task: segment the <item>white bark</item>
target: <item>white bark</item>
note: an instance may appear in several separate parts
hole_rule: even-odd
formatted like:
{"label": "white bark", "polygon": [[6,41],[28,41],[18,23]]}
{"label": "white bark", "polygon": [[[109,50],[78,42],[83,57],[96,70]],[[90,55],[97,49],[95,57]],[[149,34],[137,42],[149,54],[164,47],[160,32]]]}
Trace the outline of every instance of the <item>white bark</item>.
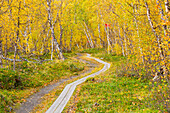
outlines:
{"label": "white bark", "polygon": [[169,5],[169,1],[167,0],[165,2],[165,7],[166,11],[165,9],[166,13],[168,13],[170,8]]}
{"label": "white bark", "polygon": [[54,24],[52,22],[51,9],[51,0],[47,0],[48,9],[47,7],[48,15],[48,19],[51,31],[51,35],[52,35],[54,42],[55,47],[56,45],[56,53],[58,50],[58,52],[59,56],[58,54],[59,58],[59,59],[64,60],[63,53],[62,55],[62,50],[61,50],[57,41],[55,37],[54,30]]}
{"label": "white bark", "polygon": [[94,45],[90,34],[87,26],[85,22],[84,22],[87,32],[86,34],[89,36],[89,42],[91,46],[91,48],[94,48]]}
{"label": "white bark", "polygon": [[62,38],[63,34],[63,29],[61,23],[60,24],[60,49],[63,50],[63,42],[62,40],[63,36]]}
{"label": "white bark", "polygon": [[17,17],[18,15],[17,22],[17,28],[18,28],[16,32],[16,38],[14,48],[15,48],[14,55],[13,68],[14,71],[16,67],[15,68],[16,56],[18,51],[17,50],[17,44],[19,37],[19,33],[20,21],[20,17],[18,16],[20,16],[21,2],[20,0],[19,4],[18,13]]}
{"label": "white bark", "polygon": [[156,37],[157,39],[158,46],[161,57],[162,61],[164,59],[163,54],[161,49],[159,36],[157,35],[155,29],[154,29],[152,21],[150,16],[150,12],[147,2],[145,2],[145,4],[147,11],[147,15],[149,23],[151,27],[152,31]]}
{"label": "white bark", "polygon": [[52,36],[51,43],[51,60],[53,60],[53,55],[54,45],[53,47],[54,42],[54,38]]}
{"label": "white bark", "polygon": [[113,29],[113,32],[115,36],[114,41],[115,45],[117,42],[117,37],[116,39],[117,35],[117,31],[116,33],[115,29]]}
{"label": "white bark", "polygon": [[62,9],[63,1],[61,0],[60,6],[60,18],[59,16],[57,13],[58,19],[58,20],[60,28],[60,42],[59,46],[62,51],[63,49],[63,40],[62,42],[63,38],[63,28],[61,23],[61,19],[59,19],[62,18]]}
{"label": "white bark", "polygon": [[72,49],[72,42],[73,34],[73,30],[71,28],[71,32],[70,43],[70,52]]}
{"label": "white bark", "polygon": [[[158,9],[159,7],[159,12],[161,16],[161,18],[163,21],[167,21],[163,18],[164,16],[164,15],[162,7],[160,2],[158,1],[160,0],[156,0],[157,5],[159,5]],[[167,30],[166,26],[167,25],[163,25],[164,35],[166,35],[166,28]]]}
{"label": "white bark", "polygon": [[120,27],[118,22],[118,25],[119,37],[121,43],[122,53],[124,57],[125,55],[123,43],[123,40],[120,34]]}
{"label": "white bark", "polygon": [[2,69],[3,67],[3,66],[2,63],[3,65],[2,60],[2,55],[3,57],[2,48],[2,27],[0,25],[0,65]]}
{"label": "white bark", "polygon": [[124,34],[125,42],[124,40],[125,44],[125,48],[126,52],[125,52],[127,57],[128,53],[127,44],[127,38],[125,28],[125,24],[123,30],[124,30]]}
{"label": "white bark", "polygon": [[107,27],[109,26],[105,27],[106,37],[107,37],[108,49],[108,54],[110,54],[110,48],[112,50],[110,42],[109,31],[109,27]]}
{"label": "white bark", "polygon": [[84,32],[86,36],[91,48],[93,48],[93,45],[92,45],[89,37],[87,33],[85,28],[84,27]]}
{"label": "white bark", "polygon": [[98,24],[98,29],[100,42],[100,47],[102,44],[101,45],[102,40],[101,37],[100,24]]}
{"label": "white bark", "polygon": [[166,71],[167,72],[166,70],[166,66],[165,64],[163,52],[162,48],[160,44],[161,44],[159,37],[156,33],[155,29],[153,28],[153,24],[151,20],[149,7],[148,6],[147,2],[145,2],[145,5],[147,10],[147,14],[148,20],[150,24],[152,30],[157,39],[158,46],[160,55],[160,57],[163,63],[163,67],[165,67],[165,68],[163,68],[164,75],[166,76],[167,75]]}
{"label": "white bark", "polygon": [[[138,24],[135,14],[135,12],[137,12],[137,10],[136,5],[135,7],[132,3],[134,16],[136,27],[136,31],[138,36],[138,40],[139,44],[138,44],[141,56],[142,56],[142,61],[144,65],[144,59],[143,50],[142,50],[140,37]],[[136,11],[135,11],[135,10],[136,10]]]}
{"label": "white bark", "polygon": [[[100,42],[100,47],[102,45],[101,42],[102,42],[101,35],[100,27],[100,23],[98,21],[98,29]],[[101,19],[100,18],[97,10],[97,18]]]}

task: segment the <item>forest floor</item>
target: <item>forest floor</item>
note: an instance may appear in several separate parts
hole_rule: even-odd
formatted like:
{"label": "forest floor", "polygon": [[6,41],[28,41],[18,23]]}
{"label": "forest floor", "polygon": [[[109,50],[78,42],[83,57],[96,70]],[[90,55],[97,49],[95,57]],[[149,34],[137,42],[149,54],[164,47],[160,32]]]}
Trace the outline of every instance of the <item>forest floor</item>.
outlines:
{"label": "forest floor", "polygon": [[83,55],[78,53],[77,55],[79,56],[75,58],[87,64],[89,68],[82,73],[76,76],[72,76],[68,78],[59,80],[59,81],[53,84],[48,85],[41,89],[40,90],[40,91],[35,93],[28,98],[27,97],[26,102],[23,102],[19,108],[14,111],[17,113],[28,113],[32,111],[36,106],[37,108],[37,105],[42,104],[40,103],[44,100],[43,99],[44,96],[49,94],[49,92],[53,90],[58,88],[61,84],[67,81],[72,80],[78,77],[89,74],[90,73],[97,67],[99,67],[97,63],[91,62],[93,61],[84,60],[81,58],[79,57]]}
{"label": "forest floor", "polygon": [[[47,66],[51,68],[43,68],[40,70],[47,69],[47,74],[45,75],[46,79],[50,77],[55,78],[57,74],[63,73],[61,77],[57,78],[58,80],[51,83],[42,87],[38,87],[39,91],[37,91],[30,93],[31,89],[26,89],[17,91],[15,89],[11,91],[9,90],[0,90],[0,94],[7,95],[11,95],[11,97],[6,99],[16,100],[15,101],[23,100],[21,105],[19,109],[15,109],[15,113],[43,113],[47,111],[53,103],[59,96],[66,85],[86,76],[98,71],[102,69],[103,65],[91,59],[87,58],[85,53],[89,53],[94,57],[110,63],[111,65],[110,69],[103,73],[98,76],[89,78],[83,83],[77,86],[72,96],[62,112],[67,113],[82,112],[104,112],[102,113],[109,112],[113,113],[116,112],[137,112],[144,113],[149,112],[147,113],[153,112],[157,113],[162,112],[168,113],[164,106],[162,102],[158,100],[161,96],[156,96],[157,99],[156,101],[154,92],[157,88],[153,89],[151,80],[147,79],[143,79],[135,75],[131,70],[125,71],[127,59],[126,57],[109,54],[106,53],[106,51],[98,49],[91,49],[89,50],[85,50],[73,58],[60,63],[54,63],[50,66]],[[28,95],[24,97],[25,93],[32,95],[28,97]],[[67,56],[73,56],[68,53]],[[128,63],[134,63],[129,60]],[[1,106],[6,104],[0,103]],[[47,76],[50,72],[51,76]],[[80,67],[80,69],[77,73],[77,71]],[[59,73],[55,73],[56,70]],[[33,83],[37,85],[37,82]]]}
{"label": "forest floor", "polygon": [[78,86],[77,87],[72,96],[70,100],[66,106],[63,111],[63,113],[96,113],[150,113],[159,113],[163,111],[164,113],[168,113],[163,107],[163,103],[157,103],[157,102],[156,98],[154,101],[154,95],[152,86],[152,82],[148,79],[142,79],[138,76],[134,76],[132,72],[125,73],[126,63],[126,58],[122,56],[112,55],[105,54],[104,52],[96,52],[96,50],[92,50],[88,51],[84,51],[84,52],[88,52],[92,54],[92,56],[103,60],[111,64],[111,68],[104,73],[103,73],[98,76],[87,79],[85,82]]}

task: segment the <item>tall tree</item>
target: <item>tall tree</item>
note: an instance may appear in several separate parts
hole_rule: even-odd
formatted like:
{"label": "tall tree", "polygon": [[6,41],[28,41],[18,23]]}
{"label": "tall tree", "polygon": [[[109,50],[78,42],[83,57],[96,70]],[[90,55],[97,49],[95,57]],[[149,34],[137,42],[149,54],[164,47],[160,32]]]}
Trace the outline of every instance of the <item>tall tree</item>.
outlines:
{"label": "tall tree", "polygon": [[56,47],[56,53],[58,50],[59,54],[58,52],[59,55],[59,59],[64,60],[63,53],[62,55],[62,50],[61,50],[57,41],[55,37],[54,30],[54,23],[52,22],[52,18],[51,7],[51,3],[52,1],[51,0],[47,0],[47,4],[48,8],[47,7],[48,15],[48,21],[50,26],[52,38],[54,40],[54,44]]}

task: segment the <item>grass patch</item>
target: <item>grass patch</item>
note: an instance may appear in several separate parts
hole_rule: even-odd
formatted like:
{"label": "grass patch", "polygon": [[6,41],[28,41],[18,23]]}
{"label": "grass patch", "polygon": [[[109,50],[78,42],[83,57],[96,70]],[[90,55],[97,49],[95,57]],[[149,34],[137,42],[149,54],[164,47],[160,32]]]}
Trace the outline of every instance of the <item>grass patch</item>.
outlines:
{"label": "grass patch", "polygon": [[85,49],[79,52],[84,53],[94,54],[102,52],[106,49],[103,48],[88,48],[90,49]]}
{"label": "grass patch", "polygon": [[16,71],[14,71],[6,69],[0,69],[0,112],[10,112],[14,109],[14,105],[16,107],[20,105],[21,102],[24,102],[27,97],[32,94],[36,92],[42,87],[47,85],[50,83],[55,82],[60,79],[64,78],[68,78],[68,77],[77,75],[84,70],[86,64],[79,61],[70,57],[69,58],[69,54],[64,62],[62,61],[57,60],[45,62],[43,64],[39,64],[24,62],[21,64],[20,65],[20,69],[19,69]]}
{"label": "grass patch", "polygon": [[82,59],[93,63],[96,64],[96,68],[93,67],[91,73],[87,73],[79,74],[81,75],[76,78],[71,79],[63,83],[59,86],[57,87],[52,91],[48,94],[43,97],[43,99],[42,103],[37,106],[32,112],[35,113],[35,112],[38,113],[42,113],[46,112],[53,103],[58,97],[66,85],[75,81],[79,79],[81,79],[81,78],[96,72],[102,69],[104,65],[99,63],[98,62],[84,56],[79,57]]}
{"label": "grass patch", "polygon": [[[159,87],[163,88],[156,83],[154,88],[152,85],[154,84],[149,79],[139,78],[141,77],[135,75],[138,73],[136,73],[132,70],[125,70],[126,66],[127,60],[125,57],[108,54],[104,51],[97,52],[97,50],[92,50],[92,55],[99,58],[112,63],[111,68],[105,73],[97,77],[87,79],[85,83],[77,87],[76,91],[75,92],[67,106],[65,107],[64,112],[79,112],[86,113],[84,112],[94,113],[92,112],[99,113],[103,113],[108,112],[112,113],[121,112],[119,113],[126,112],[138,112],[142,113],[159,112],[163,112],[168,113],[166,109],[163,101],[161,101],[161,90],[158,91],[158,88],[155,88],[155,87]],[[154,94],[156,90],[156,92],[160,95],[158,97]],[[166,92],[162,97],[164,97],[168,93]],[[132,63],[129,59],[128,63]],[[86,50],[87,53],[90,50]],[[165,90],[168,91],[168,89]],[[159,101],[160,103],[157,102]]]}
{"label": "grass patch", "polygon": [[148,100],[147,95],[149,90],[147,89],[148,85],[147,83],[143,83],[139,80],[134,78],[126,77],[117,77],[114,75],[105,75],[105,77],[101,77],[95,78],[90,80],[88,79],[85,84],[81,87],[77,97],[73,100],[76,100],[70,103],[77,103],[73,106],[66,107],[64,112],[66,112],[72,108],[76,107],[73,109],[77,112],[93,112],[98,113],[96,112],[104,113],[108,112],[112,113],[117,112],[157,112],[159,111],[151,107],[147,106],[148,103],[147,98]]}

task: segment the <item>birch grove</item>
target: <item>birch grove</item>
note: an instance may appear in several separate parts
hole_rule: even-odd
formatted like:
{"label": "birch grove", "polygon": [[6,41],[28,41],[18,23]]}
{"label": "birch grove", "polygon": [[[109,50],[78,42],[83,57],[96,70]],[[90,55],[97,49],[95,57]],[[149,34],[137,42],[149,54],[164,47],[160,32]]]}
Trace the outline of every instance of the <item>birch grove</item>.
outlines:
{"label": "birch grove", "polygon": [[[20,64],[27,62],[32,63],[37,63],[41,64],[45,61],[54,60],[56,59],[65,61],[64,52],[76,52],[91,48],[104,49],[106,54],[113,55],[123,56],[127,59],[125,71],[133,73],[138,77],[152,80],[152,82],[163,82],[169,83],[170,75],[170,7],[169,0],[95,0],[97,1],[89,0],[24,0],[1,0],[0,3],[0,67],[3,69],[10,69],[15,71],[19,69]],[[168,97],[164,94],[162,97],[164,105],[168,108]],[[168,89],[169,85],[164,87]]]}
{"label": "birch grove", "polygon": [[[136,65],[140,66],[143,70],[147,73],[145,77],[156,75],[163,68],[163,76],[169,77],[168,76],[170,66],[169,61],[170,52],[169,27],[170,23],[169,2],[168,0],[163,1],[161,0],[137,1],[133,0],[125,1],[118,0],[114,1],[109,0],[105,1],[99,1],[69,0],[56,1],[50,0],[37,1],[33,0],[31,1],[27,0],[23,1],[19,0],[8,1],[2,0],[0,10],[1,21],[0,32],[0,63],[1,67],[6,67],[8,61],[13,63],[13,70],[15,70],[16,61],[29,61],[26,57],[36,56],[40,61],[40,57],[47,54],[50,54],[50,60],[55,60],[54,53],[58,55],[58,59],[64,60],[63,52],[86,49],[89,48],[105,48],[108,54],[113,54],[122,55],[128,58],[132,56],[135,58]],[[139,75],[142,75],[142,70],[137,70]],[[12,53],[14,55],[7,55]]]}

